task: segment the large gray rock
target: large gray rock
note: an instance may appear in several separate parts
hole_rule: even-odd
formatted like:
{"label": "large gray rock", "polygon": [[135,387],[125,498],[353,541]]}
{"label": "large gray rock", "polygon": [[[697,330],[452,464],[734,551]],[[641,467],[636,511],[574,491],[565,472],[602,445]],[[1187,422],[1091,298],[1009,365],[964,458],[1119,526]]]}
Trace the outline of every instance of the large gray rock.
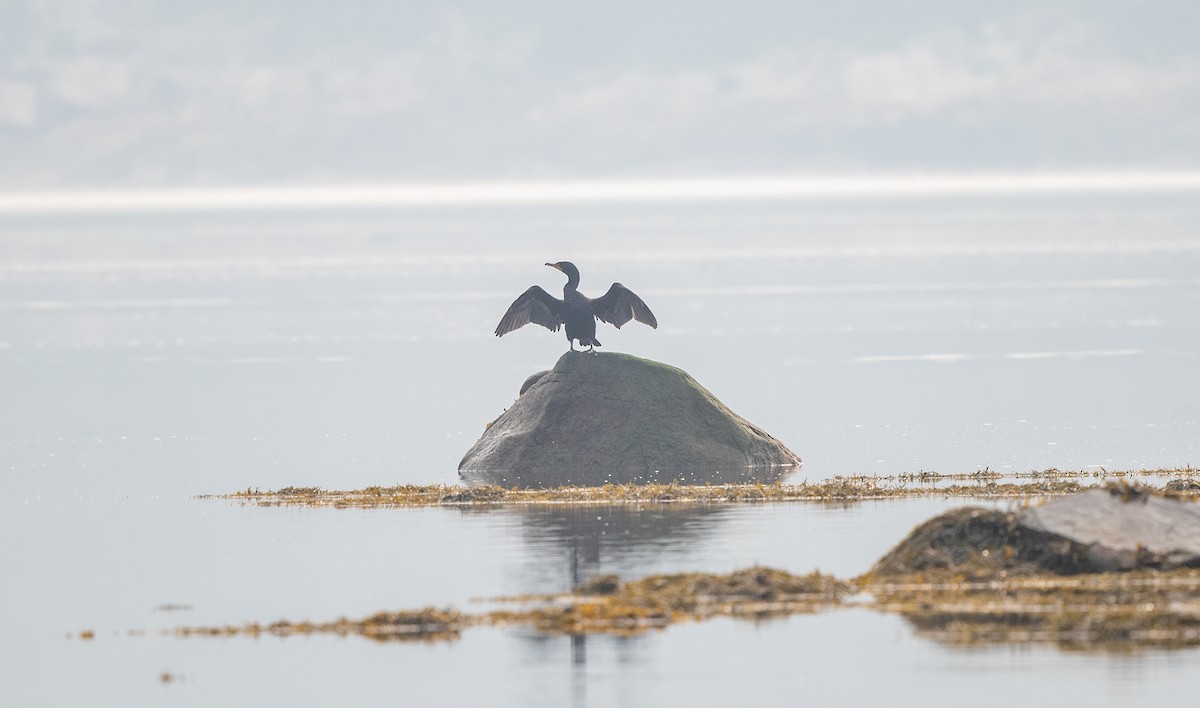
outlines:
{"label": "large gray rock", "polygon": [[1111,490],[1095,490],[1074,496],[1052,499],[1041,505],[1027,507],[1018,514],[1018,522],[1031,530],[1064,538],[1080,548],[1084,561],[1102,569],[1124,570],[1139,567],[1170,568],[1184,566],[1200,566],[1200,503],[1127,488]]}
{"label": "large gray rock", "polygon": [[994,571],[1073,573],[1125,571],[1141,568],[1171,569],[1181,567],[1200,567],[1200,502],[1158,494],[1130,487],[1115,487],[1055,498],[1011,512],[974,508],[957,509],[923,523],[878,562],[872,572],[880,576],[943,570],[985,574]]}
{"label": "large gray rock", "polygon": [[465,482],[524,487],[596,486],[608,483],[680,482],[693,484],[716,483],[772,482],[799,468],[802,460],[768,434],[732,412],[684,371],[661,363],[617,353],[567,353],[561,357],[552,370],[532,375],[526,381],[516,402],[491,424],[459,464],[459,475]]}

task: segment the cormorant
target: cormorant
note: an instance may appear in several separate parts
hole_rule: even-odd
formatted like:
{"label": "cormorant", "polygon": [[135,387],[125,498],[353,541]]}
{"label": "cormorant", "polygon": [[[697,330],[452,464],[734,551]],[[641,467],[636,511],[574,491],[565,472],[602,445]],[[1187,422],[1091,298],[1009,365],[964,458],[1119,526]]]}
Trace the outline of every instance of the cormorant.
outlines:
{"label": "cormorant", "polygon": [[656,318],[640,297],[619,283],[613,283],[605,295],[595,299],[588,298],[578,291],[580,275],[576,265],[566,261],[544,264],[563,272],[569,278],[564,288],[562,301],[554,297],[538,286],[532,286],[512,303],[496,328],[495,335],[501,336],[531,322],[555,331],[564,325],[571,351],[575,351],[574,343],[577,339],[581,346],[588,346],[588,351],[594,353],[594,347],[602,345],[596,338],[596,318],[619,328],[633,319],[657,329]]}

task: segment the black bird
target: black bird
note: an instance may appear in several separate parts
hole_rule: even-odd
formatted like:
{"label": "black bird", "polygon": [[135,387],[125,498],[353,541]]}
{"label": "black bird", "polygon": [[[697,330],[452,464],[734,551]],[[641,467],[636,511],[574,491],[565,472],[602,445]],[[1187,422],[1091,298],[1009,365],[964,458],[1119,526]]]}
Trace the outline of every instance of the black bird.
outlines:
{"label": "black bird", "polygon": [[633,319],[657,329],[656,318],[640,297],[619,283],[613,283],[606,294],[596,299],[589,298],[577,291],[581,276],[575,264],[565,262],[545,263],[568,276],[561,301],[538,286],[532,286],[512,303],[496,328],[495,335],[501,336],[532,322],[556,332],[564,324],[571,351],[576,351],[573,343],[577,340],[591,352],[601,344],[596,338],[596,318],[619,328]]}

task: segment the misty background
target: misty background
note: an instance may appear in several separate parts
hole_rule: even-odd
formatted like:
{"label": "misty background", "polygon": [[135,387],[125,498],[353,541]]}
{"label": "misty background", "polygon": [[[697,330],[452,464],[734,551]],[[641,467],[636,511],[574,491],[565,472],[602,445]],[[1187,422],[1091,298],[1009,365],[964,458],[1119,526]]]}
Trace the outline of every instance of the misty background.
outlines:
{"label": "misty background", "polygon": [[560,3],[523,1],[438,3],[361,0],[333,3],[269,0],[168,3],[145,0],[9,0],[0,8],[0,188],[10,190],[121,186],[139,187],[479,179],[529,179],[933,170],[1178,169],[1200,165],[1200,12],[1189,2],[764,2]]}

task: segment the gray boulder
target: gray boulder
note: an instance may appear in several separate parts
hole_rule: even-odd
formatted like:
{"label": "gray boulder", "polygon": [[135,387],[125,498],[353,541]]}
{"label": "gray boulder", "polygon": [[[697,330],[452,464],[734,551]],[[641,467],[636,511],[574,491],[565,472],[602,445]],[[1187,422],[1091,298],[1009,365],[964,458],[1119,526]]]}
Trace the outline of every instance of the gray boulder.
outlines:
{"label": "gray boulder", "polygon": [[984,576],[1000,570],[1022,573],[1049,572],[1063,574],[1124,571],[1142,568],[1168,569],[1200,566],[1200,502],[1159,494],[1136,487],[1116,486],[1053,499],[1012,512],[975,508],[954,509],[919,526],[876,564],[871,573],[883,576],[944,570]]}
{"label": "gray boulder", "polygon": [[567,352],[551,370],[528,377],[516,402],[491,424],[458,465],[460,477],[466,482],[518,487],[598,486],[609,483],[725,483],[772,482],[799,468],[802,460],[768,434],[732,412],[684,371],[664,364],[618,353],[585,354]]}

